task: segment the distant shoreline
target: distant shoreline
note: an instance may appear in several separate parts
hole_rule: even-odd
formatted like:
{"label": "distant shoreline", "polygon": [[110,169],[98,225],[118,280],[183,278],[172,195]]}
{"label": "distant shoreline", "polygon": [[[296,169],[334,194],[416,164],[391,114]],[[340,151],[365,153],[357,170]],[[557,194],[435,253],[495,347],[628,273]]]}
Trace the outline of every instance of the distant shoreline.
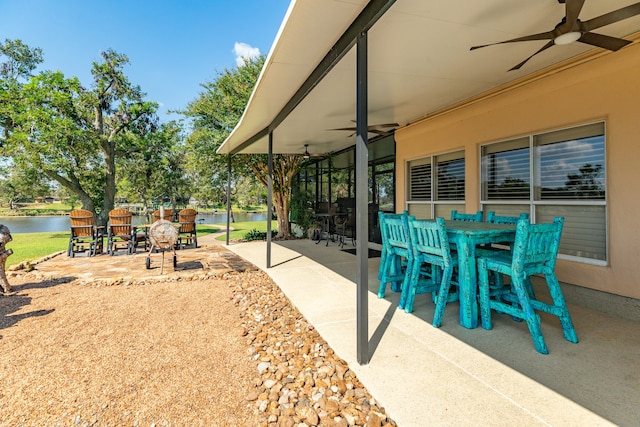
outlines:
{"label": "distant shoreline", "polygon": [[[58,213],[31,214],[33,215],[19,213],[13,214],[7,214],[6,212],[0,213],[0,218],[22,218],[45,217],[55,217],[68,216],[70,211]],[[198,211],[198,215],[207,215],[222,214],[226,214],[226,209],[207,209],[203,211]],[[232,212],[234,213],[253,214],[251,213],[260,214],[266,214],[267,210],[251,210],[233,209]],[[133,211],[133,215],[136,216],[141,215],[134,212]]]}

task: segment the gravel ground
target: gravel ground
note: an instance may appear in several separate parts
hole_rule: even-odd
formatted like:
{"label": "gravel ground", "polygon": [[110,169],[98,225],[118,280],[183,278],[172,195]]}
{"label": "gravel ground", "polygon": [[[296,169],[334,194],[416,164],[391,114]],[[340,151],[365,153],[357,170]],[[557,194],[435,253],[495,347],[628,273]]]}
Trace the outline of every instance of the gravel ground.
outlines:
{"label": "gravel ground", "polygon": [[248,271],[195,280],[138,282],[108,286],[98,283],[67,282],[63,279],[44,280],[33,273],[26,273],[10,278],[17,294],[0,297],[0,411],[0,426],[339,426],[396,426],[349,369],[263,272]]}

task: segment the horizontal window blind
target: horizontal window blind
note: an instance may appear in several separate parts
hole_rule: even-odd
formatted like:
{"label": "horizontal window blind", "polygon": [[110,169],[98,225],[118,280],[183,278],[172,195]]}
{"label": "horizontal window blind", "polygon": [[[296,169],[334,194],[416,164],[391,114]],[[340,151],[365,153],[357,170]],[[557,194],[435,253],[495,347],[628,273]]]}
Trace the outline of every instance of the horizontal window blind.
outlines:
{"label": "horizontal window blind", "polygon": [[442,204],[438,203],[440,204],[435,204],[434,208],[434,217],[442,217],[446,220],[449,220],[451,217],[451,211],[455,209],[459,212],[464,211],[464,204],[452,204],[450,203]]}
{"label": "horizontal window blind", "polygon": [[484,211],[494,211],[499,215],[517,216],[521,212],[532,212],[532,221],[536,223],[551,222],[556,215],[566,218],[559,254],[607,262],[606,158],[605,122],[594,123],[492,144],[481,147],[481,201]]}
{"label": "horizontal window blind", "polygon": [[560,245],[560,254],[605,261],[607,260],[606,245],[606,210],[604,206],[562,205],[537,205],[536,210],[536,223],[543,223],[552,222],[554,217],[560,216],[565,219]]}
{"label": "horizontal window blind", "polygon": [[432,219],[431,213],[431,209],[432,203],[408,203],[408,211],[409,215],[413,215],[418,219]]}
{"label": "horizontal window blind", "polygon": [[[561,199],[566,200],[605,200],[605,144],[603,127],[597,128],[592,125],[587,127],[588,131],[565,133],[558,132],[551,135],[569,137],[576,133],[581,137],[553,142],[549,134],[538,137],[534,137],[536,168],[535,200]],[[597,134],[593,135],[594,130]]]}
{"label": "horizontal window blind", "polygon": [[482,147],[482,181],[483,199],[488,200],[530,200],[530,157],[529,138],[521,138],[516,140],[498,143]]}
{"label": "horizontal window blind", "polygon": [[465,196],[465,164],[463,151],[439,156],[436,157],[437,185],[436,189],[437,193],[436,200],[464,200]]}
{"label": "horizontal window blind", "polygon": [[431,201],[432,175],[431,171],[432,171],[431,163],[424,164],[410,165],[410,181],[409,186],[410,190],[409,201]]}
{"label": "horizontal window blind", "polygon": [[487,218],[488,212],[493,212],[499,216],[506,216],[519,217],[521,213],[525,213],[530,214],[530,204],[507,204],[503,205],[499,204],[483,204],[484,217]]}

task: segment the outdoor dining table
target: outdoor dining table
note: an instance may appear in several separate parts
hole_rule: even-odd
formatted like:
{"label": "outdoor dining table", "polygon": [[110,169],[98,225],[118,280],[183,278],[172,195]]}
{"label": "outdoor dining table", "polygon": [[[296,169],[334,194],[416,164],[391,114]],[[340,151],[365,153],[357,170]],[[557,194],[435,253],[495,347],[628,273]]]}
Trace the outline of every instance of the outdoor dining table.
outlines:
{"label": "outdoor dining table", "polygon": [[315,243],[317,244],[321,242],[323,238],[323,234],[326,239],[326,246],[328,246],[329,240],[334,241],[334,240],[331,228],[331,224],[336,217],[345,217],[349,214],[345,213],[316,213],[315,215],[318,223],[322,224],[322,228]]}
{"label": "outdoor dining table", "polygon": [[515,241],[516,226],[508,224],[497,224],[481,222],[469,222],[445,220],[449,242],[455,244],[458,255],[460,319],[460,324],[466,328],[476,328],[478,324],[477,283],[476,246],[483,244],[511,242]]}

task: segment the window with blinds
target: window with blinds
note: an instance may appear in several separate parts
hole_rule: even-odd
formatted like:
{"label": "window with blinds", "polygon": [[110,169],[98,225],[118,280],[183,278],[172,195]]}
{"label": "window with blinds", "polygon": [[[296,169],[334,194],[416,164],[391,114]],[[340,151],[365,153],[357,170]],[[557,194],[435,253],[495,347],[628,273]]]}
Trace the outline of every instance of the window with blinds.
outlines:
{"label": "window with blinds", "polygon": [[436,191],[436,200],[464,200],[465,190],[465,170],[464,155],[461,151],[436,157],[437,180]]}
{"label": "window with blinds", "polygon": [[551,222],[555,216],[565,217],[565,223],[559,251],[565,257],[607,263],[606,173],[605,166],[605,122],[600,122],[582,126],[545,133],[487,145],[481,148],[481,201],[484,210],[492,210],[501,215],[509,215],[518,210],[530,213],[532,222],[538,223]]}
{"label": "window with blinds", "polygon": [[407,207],[412,214],[420,218],[431,218],[435,215],[449,217],[451,209],[460,209],[460,205],[464,205],[465,195],[465,165],[464,150],[435,156],[423,158],[409,162],[407,167],[408,173]]}
{"label": "window with blinds", "polygon": [[551,200],[555,199],[570,200],[605,200],[605,192],[604,171],[605,166],[604,137],[604,123],[597,123],[590,125],[533,136],[533,143],[535,151],[536,171],[539,178],[536,182],[535,190],[536,200]]}
{"label": "window with blinds", "polygon": [[482,147],[482,179],[483,199],[488,200],[530,200],[530,142],[528,137],[502,143],[494,144]]}
{"label": "window with blinds", "polygon": [[410,164],[409,189],[409,201],[431,201],[431,186],[432,188],[431,173],[432,168],[429,160],[429,163],[415,164]]}

